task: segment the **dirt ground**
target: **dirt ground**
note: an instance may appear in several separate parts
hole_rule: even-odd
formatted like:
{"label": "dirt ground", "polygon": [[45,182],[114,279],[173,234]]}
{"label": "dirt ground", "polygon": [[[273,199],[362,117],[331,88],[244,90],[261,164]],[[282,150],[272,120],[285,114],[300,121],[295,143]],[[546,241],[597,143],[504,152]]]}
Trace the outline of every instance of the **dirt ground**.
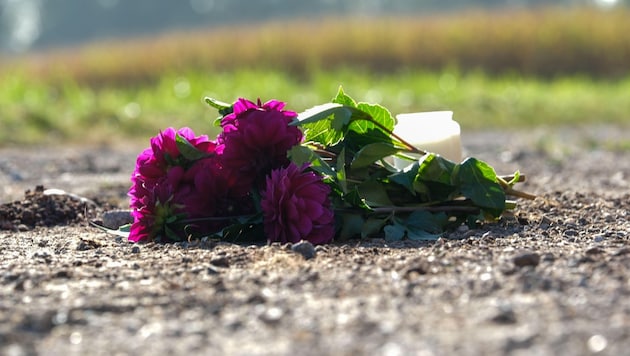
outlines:
{"label": "dirt ground", "polygon": [[[378,239],[352,240],[314,248],[315,258],[307,259],[292,245],[237,245],[215,241],[171,245],[133,244],[89,226],[87,221],[110,209],[125,207],[129,174],[144,142],[135,147],[0,148],[0,355],[129,355],[194,354],[266,355],[284,354],[379,355],[621,355],[630,348],[630,128],[591,127],[463,134],[466,153],[489,162],[502,175],[520,169],[529,179],[519,188],[540,196],[534,201],[520,200],[516,215],[472,230],[463,227],[434,242],[389,242]],[[77,194],[90,200],[68,195],[44,195],[37,185]]]}

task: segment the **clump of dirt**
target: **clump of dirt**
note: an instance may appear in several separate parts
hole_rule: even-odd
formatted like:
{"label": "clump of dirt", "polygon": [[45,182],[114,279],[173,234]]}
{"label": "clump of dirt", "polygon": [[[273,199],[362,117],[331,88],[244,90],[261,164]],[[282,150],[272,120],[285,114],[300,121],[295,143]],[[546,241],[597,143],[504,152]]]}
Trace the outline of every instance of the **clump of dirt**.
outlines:
{"label": "clump of dirt", "polygon": [[25,231],[38,227],[49,227],[63,225],[71,225],[84,223],[88,218],[96,216],[103,208],[95,201],[57,190],[45,190],[43,186],[39,185],[33,190],[26,190],[22,200],[18,200],[0,205],[0,229],[4,230]]}

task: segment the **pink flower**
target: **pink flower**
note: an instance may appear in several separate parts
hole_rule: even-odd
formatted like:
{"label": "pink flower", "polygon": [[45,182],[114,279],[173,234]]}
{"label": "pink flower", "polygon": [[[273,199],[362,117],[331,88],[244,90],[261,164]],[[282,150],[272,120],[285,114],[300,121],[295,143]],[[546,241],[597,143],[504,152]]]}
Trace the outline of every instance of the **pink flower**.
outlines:
{"label": "pink flower", "polygon": [[211,158],[199,160],[188,170],[186,174],[193,182],[196,193],[196,197],[191,198],[187,207],[191,217],[196,218],[212,216],[217,217],[226,217],[250,214],[256,211],[249,195],[244,195],[236,194],[226,175],[226,170],[219,164],[219,160],[212,156]]}
{"label": "pink flower", "polygon": [[[134,220],[130,234],[129,240],[137,242],[158,239],[174,240],[178,233],[183,237],[183,228],[175,234],[167,226],[173,225],[179,220],[186,217],[203,216],[212,199],[204,199],[199,193],[195,181],[196,171],[190,168],[201,161],[215,160],[216,143],[209,140],[207,136],[196,136],[190,128],[183,128],[177,131],[172,128],[168,128],[151,139],[151,147],[146,149],[138,156],[135,169],[131,177],[132,185],[129,191],[130,201],[130,206],[133,210]],[[199,160],[191,160],[182,155],[176,142],[177,133],[184,138],[199,151],[208,154],[206,158]]]}
{"label": "pink flower", "polygon": [[183,216],[184,208],[186,204],[186,198],[190,196],[191,191],[188,189],[177,189],[177,182],[172,182],[165,178],[158,183],[150,187],[143,184],[136,184],[137,203],[132,212],[134,220],[130,230],[129,240],[135,242],[164,241],[175,241],[185,239],[184,232],[180,229],[174,227]]}
{"label": "pink flower", "polygon": [[315,244],[329,243],[333,238],[335,232],[334,221],[334,214],[331,208],[331,203],[329,199],[330,187],[325,184],[318,175],[311,171],[305,171],[306,166],[300,168],[291,162],[287,167],[273,170],[266,180],[266,187],[262,194],[261,207],[263,212],[265,232],[270,242],[298,242],[303,239]]}
{"label": "pink flower", "polygon": [[214,154],[217,146],[215,142],[209,140],[206,135],[196,136],[190,128],[185,127],[176,131],[173,127],[169,127],[150,140],[152,146],[144,150],[138,157],[136,163],[136,167],[132,175],[132,179],[137,176],[141,176],[146,182],[158,179],[164,176],[171,167],[176,166],[181,166],[186,167],[192,163],[182,156],[176,142],[176,134],[186,138],[196,149],[209,155]]}
{"label": "pink flower", "polygon": [[303,135],[299,128],[287,125],[298,115],[294,112],[282,110],[285,104],[274,100],[261,104],[259,100],[258,105],[250,101],[241,98],[233,105],[233,113],[225,116],[222,120],[223,131],[216,140],[222,146],[216,150],[221,154],[220,158],[222,166],[226,169],[230,182],[243,194],[249,193],[253,184],[259,188],[264,185],[264,177],[273,169],[286,166],[289,162],[287,155],[288,150],[301,142]]}

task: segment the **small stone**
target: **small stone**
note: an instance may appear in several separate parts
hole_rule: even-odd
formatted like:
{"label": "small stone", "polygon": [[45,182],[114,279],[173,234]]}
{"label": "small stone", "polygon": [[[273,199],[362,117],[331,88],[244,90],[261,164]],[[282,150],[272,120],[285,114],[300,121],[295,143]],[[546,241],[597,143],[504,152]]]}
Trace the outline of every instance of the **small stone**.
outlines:
{"label": "small stone", "polygon": [[591,247],[585,251],[585,254],[589,255],[593,255],[600,254],[604,253],[604,250],[598,247]]}
{"label": "small stone", "polygon": [[131,250],[131,253],[138,254],[136,253],[140,253],[140,247],[138,246],[133,246]]}
{"label": "small stone", "polygon": [[455,230],[460,233],[464,233],[470,230],[470,228],[466,225],[461,225]]}
{"label": "small stone", "polygon": [[266,308],[259,314],[259,318],[264,322],[269,324],[273,324],[279,322],[283,316],[284,313],[283,310],[277,307],[269,307],[271,308]]}
{"label": "small stone", "polygon": [[506,304],[504,305],[500,305],[498,309],[498,313],[490,320],[498,324],[513,324],[517,322],[516,314],[513,309],[511,305]]}
{"label": "small stone", "polygon": [[403,276],[408,279],[416,279],[420,275],[424,275],[430,272],[431,267],[429,263],[425,260],[418,259],[410,262],[402,272]]}
{"label": "small stone", "polygon": [[545,262],[552,262],[556,259],[553,253],[546,253],[541,256],[541,260]]}
{"label": "small stone", "polygon": [[567,230],[562,234],[566,237],[575,237],[579,235],[578,231],[577,231],[573,229],[568,229],[570,230]]}
{"label": "small stone", "polygon": [[522,252],[514,257],[513,260],[515,266],[519,267],[532,266],[536,266],[539,264],[540,260],[540,256],[538,253],[532,252]]}
{"label": "small stone", "polygon": [[316,251],[314,245],[308,241],[303,240],[293,245],[291,248],[292,251],[297,253],[301,255],[307,260],[314,258],[315,258],[316,255]]}
{"label": "small stone", "polygon": [[598,353],[606,349],[608,342],[606,338],[602,335],[597,334],[590,337],[587,342],[587,345],[590,351],[594,353]]}
{"label": "small stone", "polygon": [[67,279],[72,277],[72,273],[70,271],[66,270],[60,270],[53,275],[58,278],[63,278]]}
{"label": "small stone", "polygon": [[104,227],[111,229],[118,229],[122,226],[133,223],[133,217],[130,210],[113,210],[111,211],[107,211],[102,214],[102,223]]}
{"label": "small stone", "polygon": [[217,267],[225,267],[225,268],[229,267],[229,259],[225,256],[220,256],[213,258],[210,260],[210,264]]}
{"label": "small stone", "polygon": [[540,229],[545,230],[549,229],[549,227],[553,224],[552,220],[545,216],[541,219],[539,226]]}

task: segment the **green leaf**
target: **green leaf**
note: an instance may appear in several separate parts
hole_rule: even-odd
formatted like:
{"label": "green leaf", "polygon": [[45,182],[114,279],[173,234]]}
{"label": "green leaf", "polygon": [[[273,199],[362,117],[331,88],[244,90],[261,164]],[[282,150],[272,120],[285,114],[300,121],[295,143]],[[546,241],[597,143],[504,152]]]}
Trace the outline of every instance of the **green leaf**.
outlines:
{"label": "green leaf", "polygon": [[431,201],[444,201],[452,199],[454,194],[458,194],[456,185],[452,181],[452,177],[456,164],[433,153],[429,153],[420,158],[419,162],[419,166],[416,177],[413,184],[414,191],[420,195]]}
{"label": "green leaf", "polygon": [[362,199],[370,206],[392,206],[393,204],[390,200],[384,185],[376,180],[369,180],[365,181],[358,186],[358,190]]}
{"label": "green leaf", "polygon": [[316,106],[299,113],[298,116],[288,125],[297,126],[317,122],[321,120],[324,120],[340,112],[345,112],[348,117],[352,116],[350,110],[343,105],[335,103],[328,103]]}
{"label": "green leaf", "polygon": [[385,239],[388,241],[398,241],[403,239],[405,235],[406,231],[405,227],[399,224],[395,223],[393,223],[393,224],[385,226],[383,229],[385,234]]}
{"label": "green leaf", "polygon": [[438,238],[442,235],[444,227],[448,224],[448,216],[444,213],[433,214],[425,210],[417,210],[410,214],[405,219],[398,216],[392,219],[392,224],[383,228],[387,240],[400,240],[406,237],[412,240],[434,240]]}
{"label": "green leaf", "polygon": [[178,133],[176,133],[176,145],[182,156],[188,160],[193,161],[203,158],[208,156],[208,154],[199,150],[189,142],[186,138],[182,136]]}
{"label": "green leaf", "polygon": [[300,126],[304,128],[306,141],[318,142],[326,146],[336,145],[343,139],[348,130],[354,131],[362,136],[362,140],[368,143],[379,142],[392,142],[390,134],[393,129],[395,121],[390,112],[380,105],[363,103],[356,104],[354,100],[345,94],[341,88],[332,103],[316,106],[301,113],[290,125]]}
{"label": "green leaf", "polygon": [[341,240],[346,240],[353,237],[360,235],[365,221],[361,215],[357,214],[341,214],[341,218],[342,222],[341,229],[339,236]]}
{"label": "green leaf", "polygon": [[331,123],[331,128],[337,131],[341,132],[345,132],[348,125],[352,116],[352,111],[344,107],[343,110],[338,110],[333,113],[333,119]]}
{"label": "green leaf", "polygon": [[297,165],[301,166],[305,163],[309,163],[311,169],[323,175],[332,177],[336,177],[336,172],[317,154],[313,150],[308,147],[304,145],[297,145],[288,150],[288,155],[289,159]]}
{"label": "green leaf", "polygon": [[417,178],[426,182],[434,182],[451,185],[452,175],[455,168],[456,164],[440,156],[433,153],[429,153],[420,158],[420,164]]}
{"label": "green leaf", "polygon": [[505,201],[506,197],[504,191],[497,181],[496,173],[492,167],[486,163],[475,158],[468,158],[456,167],[453,177],[453,182],[458,185],[462,194],[473,201],[474,204],[498,217],[505,208]]}
{"label": "green leaf", "polygon": [[354,99],[344,93],[343,89],[341,85],[338,90],[338,92],[335,98],[333,98],[332,103],[335,103],[350,107],[357,107],[357,105]]}
{"label": "green leaf", "polygon": [[[381,105],[377,104],[364,103],[362,102],[356,106],[359,110],[368,115],[375,121],[380,124],[389,131],[393,131],[395,120],[390,111]],[[365,123],[366,121],[362,122]]]}
{"label": "green leaf", "polygon": [[343,132],[337,131],[332,129],[330,125],[332,121],[326,120],[328,121],[321,121],[310,124],[307,124],[303,126],[305,141],[319,143],[326,147],[335,145],[340,142],[343,138]]}
{"label": "green leaf", "polygon": [[368,218],[364,223],[362,227],[361,233],[361,237],[364,238],[378,234],[386,222],[386,219],[380,218]]}
{"label": "green leaf", "polygon": [[225,103],[210,97],[205,97],[204,100],[207,104],[214,108],[218,110],[221,115],[224,116],[229,114],[233,112],[233,105],[231,104]]}
{"label": "green leaf", "polygon": [[325,146],[330,146],[336,144],[343,139],[344,133],[352,115],[351,109],[335,103],[329,103],[312,108],[300,113],[296,119],[289,124],[303,127],[306,142],[318,142]]}
{"label": "green leaf", "polygon": [[381,142],[388,143],[394,147],[394,142],[391,136],[391,132],[394,123],[393,119],[387,110],[377,105],[360,103],[356,109],[352,109],[352,115],[349,124],[345,130],[346,134],[344,138],[344,142],[355,151],[360,149],[364,146],[372,143]]}
{"label": "green leaf", "polygon": [[448,216],[444,213],[438,213],[434,214],[425,210],[419,210],[410,214],[406,219],[405,224],[407,231],[407,237],[412,240],[434,240],[438,238],[442,235],[444,227],[448,224]]}
{"label": "green leaf", "polygon": [[264,236],[263,225],[262,223],[263,219],[262,213],[258,213],[250,216],[234,219],[234,222],[220,230],[208,234],[209,237],[215,237],[235,243],[238,242],[253,242],[259,240]]}
{"label": "green leaf", "polygon": [[407,166],[404,170],[395,173],[389,176],[389,180],[398,184],[406,188],[410,193],[415,193],[414,186],[414,182],[418,173],[419,166],[419,162],[417,161],[411,165]]}
{"label": "green leaf", "polygon": [[[385,132],[381,130],[376,128],[372,128],[367,131],[362,133],[358,133],[354,131],[350,130],[346,133],[343,139],[343,144],[351,154],[355,155],[359,150],[368,145],[379,142],[388,144],[394,147],[394,145],[391,139]],[[350,125],[351,127],[357,122],[353,121]]]}
{"label": "green leaf", "polygon": [[513,177],[508,183],[509,186],[512,187],[517,183],[520,181],[520,171],[518,170],[514,172]]}
{"label": "green leaf", "polygon": [[362,209],[366,211],[370,211],[372,209],[366,203],[364,199],[361,196],[359,192],[356,187],[354,189],[350,191],[346,194],[344,194],[342,198],[344,202],[353,207]]}
{"label": "green leaf", "polygon": [[122,237],[124,238],[128,238],[130,234],[131,224],[122,225],[117,229],[111,229],[90,220],[90,224],[99,229],[104,231],[109,234]]}
{"label": "green leaf", "polygon": [[353,169],[357,168],[366,167],[385,157],[392,155],[396,153],[400,150],[390,143],[380,142],[369,144],[362,147],[355,155],[351,165]]}

